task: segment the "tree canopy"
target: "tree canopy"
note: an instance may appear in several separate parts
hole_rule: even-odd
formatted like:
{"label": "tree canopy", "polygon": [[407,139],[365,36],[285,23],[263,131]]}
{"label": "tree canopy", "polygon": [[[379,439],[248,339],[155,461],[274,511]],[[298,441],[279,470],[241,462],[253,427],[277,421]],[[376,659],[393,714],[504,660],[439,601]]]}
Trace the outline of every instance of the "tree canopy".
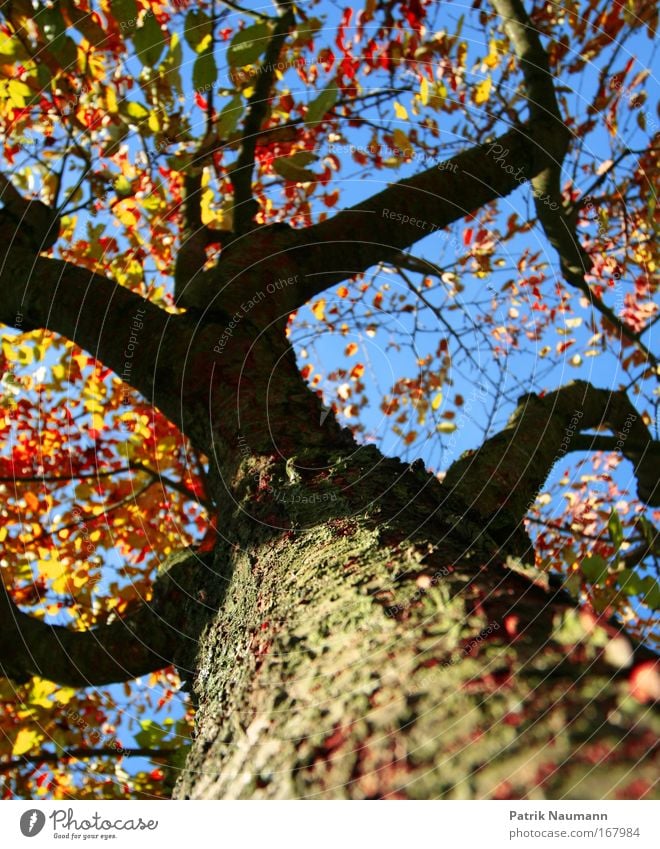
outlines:
{"label": "tree canopy", "polygon": [[[368,0],[357,9],[339,2],[240,4],[223,0],[51,0],[5,0],[0,5],[1,258],[0,563],[5,591],[0,598],[0,771],[4,798],[167,797],[185,754],[193,714],[174,666],[154,661],[155,648],[130,658],[122,652],[126,623],[154,615],[148,607],[164,560],[191,545],[207,553],[222,534],[221,498],[209,479],[214,462],[203,401],[191,401],[212,368],[192,340],[208,332],[207,348],[222,358],[248,323],[282,325],[307,384],[355,438],[411,462],[419,458],[460,493],[465,474],[483,474],[482,514],[498,514],[493,469],[478,466],[485,439],[518,440],[521,420],[540,441],[557,409],[572,422],[546,457],[539,449],[529,473],[542,489],[533,502],[506,506],[525,517],[539,574],[554,576],[580,603],[583,628],[601,627],[614,666],[631,667],[631,641],[657,650],[660,598],[657,531],[657,354],[653,353],[658,263],[656,199],[660,142],[652,64],[658,12],[651,0],[565,2]],[[629,692],[642,704],[660,696],[653,660],[632,665]],[[103,653],[78,655],[74,635],[103,628]],[[187,392],[173,378],[176,358],[186,367]],[[521,465],[537,449],[522,442]],[[578,394],[586,411],[569,418]]]}

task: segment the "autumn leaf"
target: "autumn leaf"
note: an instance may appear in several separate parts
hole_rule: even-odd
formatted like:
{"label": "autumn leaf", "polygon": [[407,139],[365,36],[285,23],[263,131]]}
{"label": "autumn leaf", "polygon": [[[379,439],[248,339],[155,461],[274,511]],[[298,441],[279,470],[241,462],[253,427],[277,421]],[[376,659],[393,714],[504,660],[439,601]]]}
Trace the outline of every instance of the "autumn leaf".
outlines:
{"label": "autumn leaf", "polygon": [[324,320],[325,316],[326,299],[322,298],[313,303],[311,308],[313,313],[317,320],[322,321]]}
{"label": "autumn leaf", "polygon": [[395,114],[398,120],[408,121],[408,113],[405,107],[396,101],[393,103]]}
{"label": "autumn leaf", "polygon": [[12,755],[18,757],[27,753],[34,749],[40,744],[42,737],[38,731],[25,728],[21,728],[18,732],[12,748]]}
{"label": "autumn leaf", "polygon": [[477,85],[474,92],[474,101],[477,105],[481,105],[489,101],[492,85],[492,79],[488,77]]}

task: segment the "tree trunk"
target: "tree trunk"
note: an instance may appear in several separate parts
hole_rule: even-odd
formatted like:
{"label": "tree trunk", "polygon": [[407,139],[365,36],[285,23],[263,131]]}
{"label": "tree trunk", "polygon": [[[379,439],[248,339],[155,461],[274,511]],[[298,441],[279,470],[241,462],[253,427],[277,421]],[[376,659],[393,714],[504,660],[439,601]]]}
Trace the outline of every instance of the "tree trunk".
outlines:
{"label": "tree trunk", "polygon": [[[222,535],[209,568],[202,568],[183,617],[192,633],[199,634],[195,649],[176,658],[184,677],[191,678],[197,712],[194,744],[175,791],[175,798],[612,798],[634,796],[654,781],[653,755],[658,728],[648,708],[633,700],[624,676],[609,662],[599,628],[586,633],[569,597],[532,581],[460,500],[418,463],[409,466],[335,433],[328,449],[304,444],[309,422],[292,415],[284,427],[299,436],[299,449],[286,463],[273,454],[260,453],[239,433],[234,454],[238,460],[230,488],[235,506],[223,515]],[[508,546],[521,554],[526,548],[514,534]],[[482,480],[473,474],[473,487],[478,491]]]}

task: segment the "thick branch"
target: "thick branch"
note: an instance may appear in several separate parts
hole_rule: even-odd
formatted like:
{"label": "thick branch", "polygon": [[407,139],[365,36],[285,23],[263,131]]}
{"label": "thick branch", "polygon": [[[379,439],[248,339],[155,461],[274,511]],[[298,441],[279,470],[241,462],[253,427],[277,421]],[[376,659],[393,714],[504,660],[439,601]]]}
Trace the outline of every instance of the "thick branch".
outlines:
{"label": "thick branch", "polygon": [[[563,121],[556,96],[554,83],[546,52],[543,48],[537,31],[531,22],[520,0],[492,0],[492,5],[503,20],[505,30],[511,41],[515,53],[519,60],[525,83],[526,95],[532,121],[550,119],[561,125]],[[564,149],[546,169],[532,179],[532,184],[537,214],[549,240],[559,254],[563,276],[572,284],[577,279],[582,279],[592,266],[590,259],[579,243],[574,229],[565,212],[561,192],[561,169],[564,156],[568,149],[569,137],[566,133]]]}
{"label": "thick branch", "polygon": [[181,350],[185,351],[191,336],[185,317],[173,316],[111,280],[67,262],[33,255],[27,249],[13,248],[0,261],[0,322],[20,330],[46,329],[54,331],[79,345],[161,409],[178,426],[182,427],[182,411],[176,384],[177,371],[181,365]]}
{"label": "thick branch", "polygon": [[176,627],[180,614],[182,597],[193,589],[195,571],[200,569],[198,556],[186,550],[170,558],[155,584],[152,603],[142,605],[126,618],[86,631],[75,631],[63,626],[48,625],[19,610],[0,581],[0,674],[22,683],[35,674],[63,685],[76,687],[97,686],[130,679],[171,665],[182,643],[192,638]]}
{"label": "thick branch", "polygon": [[642,419],[623,391],[614,392],[595,388],[585,381],[576,381],[542,397],[532,394],[521,397],[517,409],[503,430],[486,441],[478,450],[466,453],[448,469],[444,484],[461,497],[468,507],[482,519],[511,529],[520,524],[547,479],[554,464],[572,450],[585,450],[585,439],[593,441],[594,437],[577,438],[582,431],[600,428],[606,428],[617,433],[616,448],[634,463],[639,497],[651,506],[659,506],[658,477],[660,467],[657,462],[659,446],[652,438]]}
{"label": "thick branch", "polygon": [[38,200],[26,200],[17,190],[6,176],[0,172],[0,198],[3,204],[0,214],[0,228],[6,244],[12,244],[25,248],[34,253],[47,250],[53,246],[58,238],[60,222],[59,217],[55,211]]}
{"label": "thick branch", "polygon": [[563,123],[556,96],[553,78],[549,65],[547,54],[543,48],[537,31],[527,15],[521,0],[492,0],[493,7],[503,21],[505,31],[511,41],[514,51],[520,62],[522,72],[525,80],[526,96],[532,120],[543,120],[549,118],[557,122]]}
{"label": "thick branch", "polygon": [[298,306],[331,286],[380,262],[395,263],[398,256],[424,237],[445,228],[486,204],[506,196],[547,167],[548,156],[553,156],[553,146],[563,148],[564,127],[560,131],[544,122],[516,128],[493,140],[473,147],[439,164],[389,186],[385,190],[321,223],[293,234],[291,249],[304,248],[307,276],[295,290]]}

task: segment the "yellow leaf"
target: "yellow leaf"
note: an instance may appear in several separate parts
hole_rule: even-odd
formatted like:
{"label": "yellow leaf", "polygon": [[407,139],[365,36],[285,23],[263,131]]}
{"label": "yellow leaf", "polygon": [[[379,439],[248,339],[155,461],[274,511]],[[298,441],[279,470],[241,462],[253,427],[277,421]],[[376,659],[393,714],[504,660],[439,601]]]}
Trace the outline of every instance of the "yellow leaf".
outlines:
{"label": "yellow leaf", "polygon": [[123,225],[130,229],[134,228],[138,223],[138,219],[133,199],[126,201],[122,201],[116,204],[113,210],[116,216]]}
{"label": "yellow leaf", "polygon": [[17,362],[23,365],[30,365],[34,359],[34,350],[33,346],[26,344],[22,344],[17,346],[8,341],[3,341],[3,354],[6,359],[11,362]]}
{"label": "yellow leaf", "polygon": [[451,422],[441,422],[436,428],[438,432],[445,433],[451,433],[455,431],[457,427],[455,423]]}
{"label": "yellow leaf", "polygon": [[106,102],[107,108],[109,113],[114,114],[118,113],[119,109],[118,104],[116,93],[113,87],[111,85],[106,88]]}
{"label": "yellow leaf", "polygon": [[498,42],[495,40],[491,40],[489,46],[489,53],[483,62],[490,68],[495,68],[500,64],[500,58],[498,48]]}
{"label": "yellow leaf", "polygon": [[55,581],[64,577],[67,571],[67,566],[58,561],[52,560],[38,560],[37,564],[40,575],[47,579]]}
{"label": "yellow leaf", "polygon": [[474,102],[478,105],[480,105],[487,102],[489,98],[492,87],[492,81],[490,77],[488,77],[477,85],[474,94]]}
{"label": "yellow leaf", "polygon": [[19,756],[25,754],[37,746],[40,740],[38,732],[24,728],[19,731],[13,746],[12,751],[13,756]]}
{"label": "yellow leaf", "polygon": [[431,405],[434,411],[438,409],[442,405],[443,395],[440,391],[434,398]]}
{"label": "yellow leaf", "polygon": [[222,223],[221,220],[218,222],[216,221],[217,217],[213,207],[213,203],[216,195],[210,186],[210,173],[208,169],[204,169],[202,176],[202,189],[200,203],[201,218],[203,224],[208,225],[213,223]]}
{"label": "yellow leaf", "polygon": [[55,696],[55,700],[60,704],[67,705],[77,694],[77,690],[73,688],[65,687],[60,687],[57,691]]}
{"label": "yellow leaf", "polygon": [[58,685],[50,681],[36,677],[34,680],[28,698],[28,703],[46,708],[53,708],[53,702],[47,698],[50,695],[58,688]]}
{"label": "yellow leaf", "polygon": [[8,88],[9,100],[14,107],[19,108],[23,108],[26,103],[26,98],[29,98],[32,94],[30,87],[18,80],[13,79],[8,82]]}
{"label": "yellow leaf", "polygon": [[426,106],[429,101],[429,88],[427,78],[423,77],[420,83],[420,97],[422,104]]}
{"label": "yellow leaf", "polygon": [[394,110],[397,118],[401,120],[408,121],[408,114],[406,108],[400,104],[396,101],[394,101]]}
{"label": "yellow leaf", "polygon": [[313,313],[316,318],[320,321],[324,320],[325,316],[325,310],[326,300],[323,298],[317,301],[313,304],[311,308]]}
{"label": "yellow leaf", "polygon": [[80,589],[87,584],[89,580],[89,576],[88,572],[84,569],[79,569],[71,575],[71,581],[76,589]]}

